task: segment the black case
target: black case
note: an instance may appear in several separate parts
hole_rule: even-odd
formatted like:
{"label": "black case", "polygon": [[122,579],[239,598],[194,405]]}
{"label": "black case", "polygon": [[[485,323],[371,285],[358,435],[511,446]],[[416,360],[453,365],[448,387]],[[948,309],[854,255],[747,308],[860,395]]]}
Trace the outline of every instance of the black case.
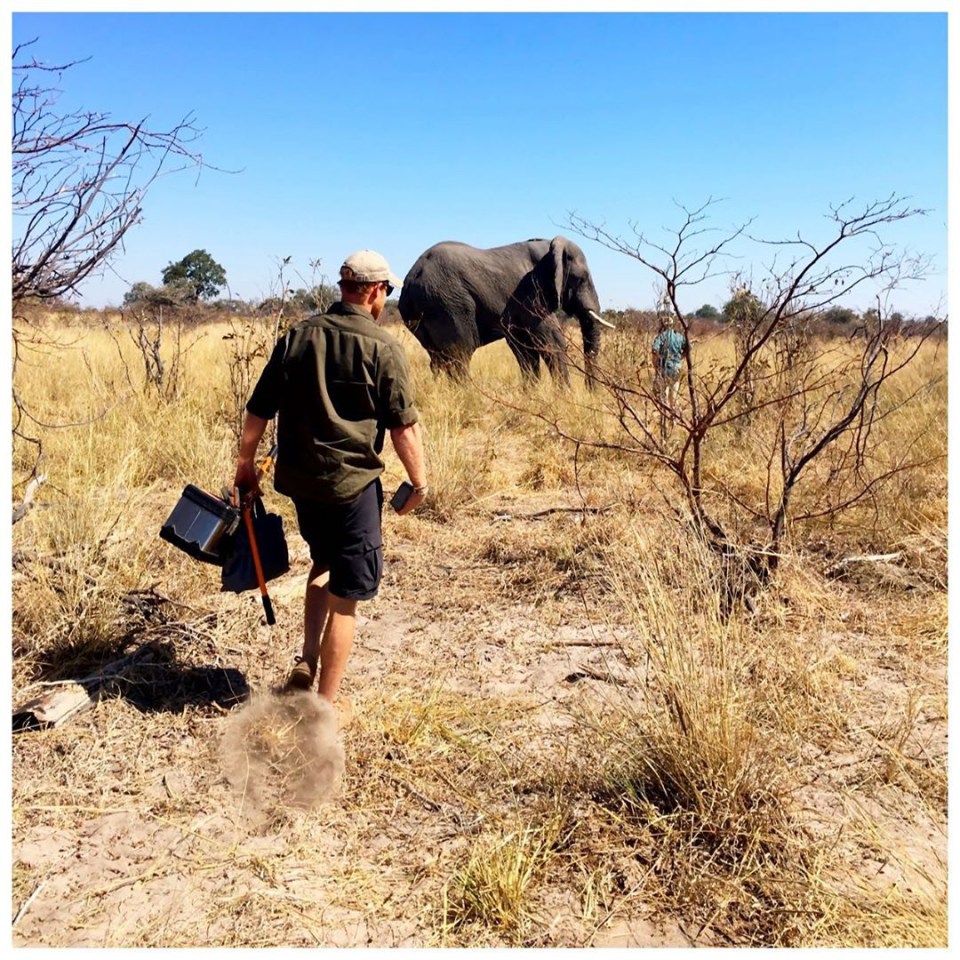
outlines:
{"label": "black case", "polygon": [[240,511],[223,500],[193,485],[186,485],[181,497],[160,531],[160,537],[200,561],[220,566],[224,563],[223,548],[226,540],[236,531],[240,521]]}
{"label": "black case", "polygon": [[[261,498],[257,497],[250,506],[252,524],[263,577],[265,582],[280,576],[289,571],[289,559],[282,519],[279,515],[267,513]],[[221,590],[238,593],[259,588],[259,583],[248,534],[246,523],[242,522],[235,534],[223,542],[224,559],[221,571]]]}

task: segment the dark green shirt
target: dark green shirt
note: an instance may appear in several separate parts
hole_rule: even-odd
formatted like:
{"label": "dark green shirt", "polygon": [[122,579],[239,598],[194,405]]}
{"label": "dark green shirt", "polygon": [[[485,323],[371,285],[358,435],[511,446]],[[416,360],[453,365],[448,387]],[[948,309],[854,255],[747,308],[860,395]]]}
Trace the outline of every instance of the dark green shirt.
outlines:
{"label": "dark green shirt", "polygon": [[381,459],[385,430],[413,424],[418,420],[405,355],[399,343],[376,323],[370,313],[358,306],[338,301],[325,314],[313,316],[295,325],[278,341],[246,407],[248,412],[268,420],[279,414],[275,489],[288,496],[328,502],[350,501],[380,475],[385,465]]}

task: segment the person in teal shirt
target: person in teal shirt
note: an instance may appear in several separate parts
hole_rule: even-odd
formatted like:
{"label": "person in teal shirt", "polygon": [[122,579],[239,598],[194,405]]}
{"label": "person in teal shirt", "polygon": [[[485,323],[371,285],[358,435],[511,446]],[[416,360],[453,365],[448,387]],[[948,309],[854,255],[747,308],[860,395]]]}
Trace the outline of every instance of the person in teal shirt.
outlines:
{"label": "person in teal shirt", "polygon": [[675,317],[672,312],[668,313],[664,311],[661,314],[661,328],[652,345],[655,396],[671,416],[676,404],[679,392],[679,379],[682,360],[686,357],[689,363],[689,343],[685,334],[674,329]]}

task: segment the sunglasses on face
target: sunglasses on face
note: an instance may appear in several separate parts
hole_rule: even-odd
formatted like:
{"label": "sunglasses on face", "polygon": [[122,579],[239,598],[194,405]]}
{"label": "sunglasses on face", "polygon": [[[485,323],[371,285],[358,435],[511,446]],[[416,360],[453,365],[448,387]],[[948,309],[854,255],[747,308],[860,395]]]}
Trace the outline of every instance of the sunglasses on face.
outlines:
{"label": "sunglasses on face", "polygon": [[385,283],[386,296],[391,296],[394,291],[394,286],[389,283]]}

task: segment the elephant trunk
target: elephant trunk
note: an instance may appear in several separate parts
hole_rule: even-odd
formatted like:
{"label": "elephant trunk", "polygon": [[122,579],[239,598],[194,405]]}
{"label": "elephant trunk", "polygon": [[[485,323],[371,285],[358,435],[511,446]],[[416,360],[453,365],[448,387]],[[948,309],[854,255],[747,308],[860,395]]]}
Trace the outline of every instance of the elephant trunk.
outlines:
{"label": "elephant trunk", "polygon": [[591,389],[594,385],[596,360],[599,354],[600,342],[600,327],[595,318],[597,314],[591,310],[587,310],[577,315],[583,339],[584,361],[584,370],[587,384]]}
{"label": "elephant trunk", "polygon": [[596,362],[599,354],[601,326],[612,326],[600,316],[600,301],[593,281],[580,252],[579,257],[579,270],[571,272],[561,307],[569,315],[576,317],[580,325],[583,342],[585,372],[588,386],[594,387]]}
{"label": "elephant trunk", "polygon": [[591,310],[578,317],[579,324],[581,329],[583,341],[584,354],[586,358],[594,358],[599,354],[600,340],[600,327],[593,318]]}
{"label": "elephant trunk", "polygon": [[588,386],[592,388],[595,384],[595,369],[600,347],[600,335],[602,325],[612,329],[614,325],[605,320],[599,313],[600,308],[599,300],[591,288],[589,297],[584,297],[577,315],[581,330],[583,339],[586,378]]}

